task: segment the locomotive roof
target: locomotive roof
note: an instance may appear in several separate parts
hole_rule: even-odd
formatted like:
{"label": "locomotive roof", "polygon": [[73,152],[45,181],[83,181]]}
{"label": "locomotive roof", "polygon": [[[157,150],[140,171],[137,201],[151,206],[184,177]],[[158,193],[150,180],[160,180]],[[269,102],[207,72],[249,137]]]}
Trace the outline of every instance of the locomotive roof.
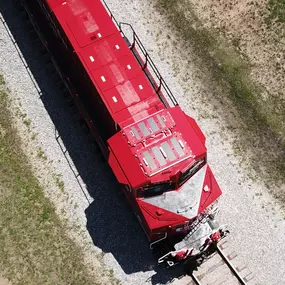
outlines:
{"label": "locomotive roof", "polygon": [[[193,119],[189,117],[178,107],[166,109],[142,70],[140,65],[130,50],[123,36],[111,19],[101,1],[87,0],[46,0],[58,20],[82,63],[91,78],[114,121],[121,127],[122,131],[110,138],[109,143],[111,149],[120,163],[120,167],[127,177],[129,183],[134,187],[144,183],[148,177],[152,177],[166,169],[183,161],[190,163],[198,156],[206,153],[204,142],[205,138]],[[120,175],[115,173],[117,177]]]}
{"label": "locomotive roof", "polygon": [[141,67],[129,48],[121,33],[113,22],[108,14],[101,1],[81,0],[47,0],[50,6],[68,37],[74,49],[88,73],[115,122],[122,128],[134,122],[152,114],[165,107],[155,92],[151,84],[142,71]]}
{"label": "locomotive roof", "polygon": [[136,122],[128,126],[109,139],[109,145],[120,164],[130,184],[134,187],[138,186],[153,178],[158,174],[162,175],[159,179],[163,180],[163,172],[167,169],[167,175],[164,180],[169,180],[169,174],[174,175],[176,170],[181,169],[181,165],[174,167],[184,161],[187,168],[195,159],[206,155],[206,148],[204,144],[202,133],[194,120],[189,117],[178,107],[162,110],[142,120]]}
{"label": "locomotive roof", "polygon": [[188,158],[195,157],[189,145],[180,132],[176,128],[176,124],[172,117],[169,109],[164,109],[154,114],[123,129],[123,132],[133,152],[139,161],[142,168],[147,175],[152,176],[177,163]]}

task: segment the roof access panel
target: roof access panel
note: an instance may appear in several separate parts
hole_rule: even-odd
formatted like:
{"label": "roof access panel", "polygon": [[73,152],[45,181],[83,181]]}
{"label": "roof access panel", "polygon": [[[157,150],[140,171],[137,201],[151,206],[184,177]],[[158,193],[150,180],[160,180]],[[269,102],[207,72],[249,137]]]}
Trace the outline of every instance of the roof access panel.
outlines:
{"label": "roof access panel", "polygon": [[187,143],[191,149],[194,156],[197,157],[201,156],[203,154],[207,151],[206,147],[202,141],[197,133],[196,127],[199,128],[198,124],[195,128],[194,128],[190,121],[189,122],[188,117],[184,112],[179,106],[175,106],[177,107],[171,108],[170,107],[169,111],[176,123],[176,131],[182,133],[184,139]]}
{"label": "roof access panel", "polygon": [[158,112],[156,114],[142,120],[124,128],[124,130],[123,130],[126,135],[127,140],[129,141],[131,146],[133,146],[141,142],[154,135],[167,129],[173,128],[175,125],[175,123],[169,112],[165,109]]}
{"label": "roof access panel", "polygon": [[[108,144],[110,149],[117,160],[121,168],[131,187],[134,188],[138,187],[147,181],[147,177],[144,174],[137,160],[134,156],[126,140],[122,133],[123,132],[118,132],[108,140]],[[115,173],[116,177],[119,177],[120,173]],[[113,167],[111,166],[113,170]]]}
{"label": "roof access panel", "polygon": [[[152,176],[172,166],[193,156],[191,149],[180,132],[177,132],[177,126],[175,121],[171,115],[169,109],[165,109],[134,123],[124,128],[123,132],[129,145],[134,148],[133,150],[139,161],[147,176]],[[138,144],[144,141],[144,147]]]}
{"label": "roof access panel", "polygon": [[[125,81],[122,83],[115,86],[115,87],[103,92],[103,95],[109,106],[113,114],[114,114],[126,108],[133,106],[133,108],[130,108],[127,116],[131,117],[137,113],[142,111],[143,109],[147,110],[150,105],[148,100],[145,99],[152,98],[151,101],[155,101],[158,105],[160,102],[155,92],[146,79],[144,74],[141,74],[130,80]],[[120,119],[116,120],[118,124],[119,123],[127,118],[126,116]]]}
{"label": "roof access panel", "polygon": [[175,133],[172,137],[162,140],[155,144],[138,151],[137,154],[139,160],[146,174],[151,177],[163,171],[164,170],[169,168],[185,160],[193,157],[192,151],[190,147],[188,146],[180,133]]}
{"label": "roof access panel", "polygon": [[141,120],[154,114],[160,110],[165,108],[162,102],[159,101],[156,94],[145,100],[130,106],[127,108],[123,109],[115,114],[114,115],[115,120],[119,125],[121,129],[122,129],[128,126],[133,123]]}
{"label": "roof access panel", "polygon": [[61,7],[57,6],[55,11],[58,18],[62,25],[67,24],[68,27],[80,48],[84,47],[95,41],[97,41],[118,31],[118,29],[107,12],[101,1],[87,0],[67,0],[62,2]]}
{"label": "roof access panel", "polygon": [[102,93],[120,84],[133,78],[139,73],[141,73],[141,69],[133,55],[130,52],[129,54],[100,68],[93,71],[92,72],[93,77],[99,88]]}
{"label": "roof access panel", "polygon": [[90,70],[95,70],[101,68],[101,67],[119,59],[122,58],[130,53],[129,49],[127,45],[120,32],[119,31],[109,36],[105,37],[93,44],[86,47],[80,51],[80,55]]}

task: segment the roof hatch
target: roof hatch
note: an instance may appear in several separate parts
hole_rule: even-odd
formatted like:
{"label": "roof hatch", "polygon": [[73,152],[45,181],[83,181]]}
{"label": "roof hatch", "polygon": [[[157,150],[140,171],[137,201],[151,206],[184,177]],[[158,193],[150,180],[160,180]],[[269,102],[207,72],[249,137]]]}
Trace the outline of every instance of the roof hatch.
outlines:
{"label": "roof hatch", "polygon": [[168,111],[167,110],[163,110],[159,112],[158,112],[150,117],[135,123],[123,129],[123,131],[127,139],[131,146],[134,146],[152,136],[155,136],[157,133],[162,132],[168,129],[172,129],[175,125],[175,123],[172,117]]}

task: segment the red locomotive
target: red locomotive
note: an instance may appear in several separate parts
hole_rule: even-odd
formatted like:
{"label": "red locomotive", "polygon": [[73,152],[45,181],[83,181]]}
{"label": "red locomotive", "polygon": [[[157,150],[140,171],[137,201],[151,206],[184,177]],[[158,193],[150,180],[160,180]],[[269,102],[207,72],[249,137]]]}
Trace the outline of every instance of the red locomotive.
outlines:
{"label": "red locomotive", "polygon": [[[139,220],[152,246],[166,240],[171,249],[180,247],[176,245],[184,241],[184,245],[201,223],[207,224],[214,203],[221,194],[220,188],[207,162],[207,150],[205,146],[205,137],[194,119],[183,112],[131,26],[124,23],[117,23],[105,2],[98,0],[21,0],[42,41],[50,53],[59,72],[81,113],[113,171],[122,189]],[[132,33],[132,44],[122,28],[127,27]]]}

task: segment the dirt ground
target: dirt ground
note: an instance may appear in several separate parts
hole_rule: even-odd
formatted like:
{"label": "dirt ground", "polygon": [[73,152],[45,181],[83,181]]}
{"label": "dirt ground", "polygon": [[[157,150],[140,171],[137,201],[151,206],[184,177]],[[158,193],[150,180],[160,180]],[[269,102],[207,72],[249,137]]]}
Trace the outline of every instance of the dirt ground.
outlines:
{"label": "dirt ground", "polygon": [[[187,80],[193,71],[188,68],[189,63],[194,63],[202,74],[199,78],[211,92],[203,92],[200,96],[206,106],[213,106],[213,113],[203,115],[214,117],[221,115],[226,123],[229,131],[233,131],[235,137],[235,148],[238,155],[242,155],[248,163],[248,168],[254,168],[260,179],[266,182],[269,191],[284,204],[285,200],[284,190],[285,172],[285,85],[284,81],[285,31],[284,16],[285,7],[281,1],[253,1],[191,0],[172,1],[158,0],[156,6],[160,13],[164,14],[176,39],[175,44],[177,51],[173,51],[173,58],[179,50],[179,55],[184,58],[184,65],[176,67],[177,72]],[[280,184],[272,191],[272,184]],[[223,113],[218,115],[219,109],[223,109]],[[214,97],[208,95],[212,93]]]}
{"label": "dirt ground", "polygon": [[202,23],[205,28],[217,30],[236,50],[240,56],[244,59],[249,69],[249,74],[250,78],[254,83],[257,89],[255,98],[260,114],[274,131],[277,136],[283,140],[283,146],[285,141],[285,54],[285,6],[284,1],[278,0],[272,0],[252,1],[248,0],[236,1],[217,0],[213,1],[201,0],[188,0],[189,5],[192,5],[194,12]]}
{"label": "dirt ground", "polygon": [[11,281],[10,283],[9,280],[6,279],[1,277],[0,275],[0,285],[12,285]]}
{"label": "dirt ground", "polygon": [[200,19],[206,28],[215,28],[220,30],[236,47],[248,60],[251,66],[251,77],[262,86],[263,91],[261,94],[264,100],[276,97],[284,100],[285,96],[284,92],[285,88],[285,37],[284,23],[277,22],[270,18],[270,14],[268,1],[264,0],[255,1],[249,0],[232,1],[224,0],[190,0],[189,2],[193,4],[194,9]]}
{"label": "dirt ground", "polygon": [[[30,128],[31,120],[27,119],[25,114],[21,113],[19,108],[14,108],[12,101],[13,95],[7,87],[0,72],[0,104],[1,108],[0,117],[0,270],[5,278],[0,276],[0,285],[25,284],[49,284],[53,282],[58,285],[63,284],[113,284],[115,279],[103,268],[100,254],[96,254],[92,249],[93,244],[84,239],[83,235],[78,233],[81,229],[76,226],[76,220],[72,225],[59,218],[58,205],[54,205],[44,194],[43,188],[54,191],[54,195],[61,196],[65,203],[70,205],[74,212],[77,208],[67,196],[63,197],[64,185],[59,175],[53,174],[44,152],[39,148],[35,153],[35,144],[36,134],[32,134]],[[81,236],[80,247],[76,242]],[[62,199],[58,197],[58,203]]]}
{"label": "dirt ground", "polygon": [[[259,115],[264,117],[269,129],[276,135],[275,141],[271,135],[267,136],[268,149],[277,142],[283,141],[281,148],[284,150],[285,134],[285,23],[284,19],[285,11],[285,5],[284,1],[277,0],[271,1],[265,0],[257,1],[245,0],[239,1],[217,0],[187,0],[195,13],[206,29],[218,31],[220,36],[222,36],[229,45],[233,46],[241,58],[243,58],[249,69],[249,78],[254,83],[258,90],[254,96],[254,100],[258,109]],[[281,172],[283,172],[285,163],[285,159],[281,157]],[[284,180],[283,175],[280,180]],[[280,152],[276,149],[276,153]]]}

